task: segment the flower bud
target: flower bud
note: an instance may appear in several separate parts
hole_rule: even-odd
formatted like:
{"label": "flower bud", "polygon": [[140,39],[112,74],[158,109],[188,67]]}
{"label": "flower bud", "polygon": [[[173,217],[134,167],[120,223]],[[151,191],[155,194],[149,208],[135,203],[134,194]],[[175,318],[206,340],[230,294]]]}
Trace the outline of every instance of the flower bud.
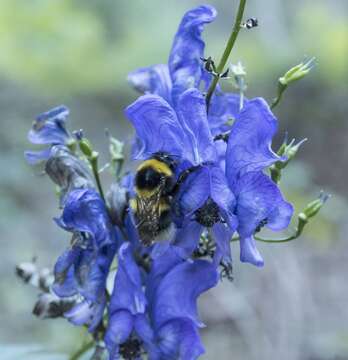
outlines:
{"label": "flower bud", "polygon": [[87,138],[82,138],[79,142],[79,147],[82,152],[85,156],[90,157],[92,156],[93,150],[92,146],[90,142]]}
{"label": "flower bud", "polygon": [[302,78],[308,74],[315,65],[315,61],[316,59],[314,57],[304,63],[303,62],[295,66],[286,72],[283,76],[279,78],[279,83],[283,86],[287,86],[291,83],[301,79]]}
{"label": "flower bud", "polygon": [[306,219],[309,219],[315,216],[323,206],[328,199],[329,199],[330,195],[325,193],[322,190],[318,198],[315,200],[309,203],[302,212]]}
{"label": "flower bud", "polygon": [[70,298],[60,298],[56,295],[52,293],[43,293],[39,295],[39,298],[35,305],[33,310],[33,314],[40,318],[53,318],[62,317],[64,313],[71,309],[75,305],[76,299],[72,297]]}
{"label": "flower bud", "polygon": [[124,159],[124,153],[123,155],[124,147],[124,143],[111,136],[109,136],[109,150],[111,157],[112,161],[119,161]]}

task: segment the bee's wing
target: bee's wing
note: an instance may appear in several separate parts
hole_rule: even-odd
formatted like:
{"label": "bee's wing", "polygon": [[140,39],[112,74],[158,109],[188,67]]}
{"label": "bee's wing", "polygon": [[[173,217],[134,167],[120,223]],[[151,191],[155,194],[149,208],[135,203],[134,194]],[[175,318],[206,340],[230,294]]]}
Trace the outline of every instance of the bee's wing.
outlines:
{"label": "bee's wing", "polygon": [[145,223],[145,222],[154,221],[158,221],[160,214],[160,208],[159,208],[161,193],[161,189],[157,190],[152,196],[144,198],[145,197],[138,197],[136,198],[137,204],[137,215],[139,219],[139,223],[137,225],[138,227]]}

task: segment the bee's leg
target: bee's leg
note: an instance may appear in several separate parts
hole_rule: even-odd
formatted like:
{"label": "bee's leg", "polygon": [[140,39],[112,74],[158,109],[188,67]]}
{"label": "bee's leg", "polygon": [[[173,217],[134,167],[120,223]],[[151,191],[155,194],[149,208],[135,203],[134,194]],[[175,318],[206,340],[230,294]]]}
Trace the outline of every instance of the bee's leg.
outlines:
{"label": "bee's leg", "polygon": [[187,178],[191,173],[197,170],[203,166],[202,164],[198,164],[200,165],[193,166],[185,170],[179,175],[178,179],[171,192],[170,195],[174,196],[178,191],[181,185]]}

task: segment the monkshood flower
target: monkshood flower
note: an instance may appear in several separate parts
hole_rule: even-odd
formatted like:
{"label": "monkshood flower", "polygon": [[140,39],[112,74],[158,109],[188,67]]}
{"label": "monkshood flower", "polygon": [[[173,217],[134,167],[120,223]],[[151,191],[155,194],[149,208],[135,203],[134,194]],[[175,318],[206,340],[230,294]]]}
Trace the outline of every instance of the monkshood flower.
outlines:
{"label": "monkshood flower", "polygon": [[87,324],[92,332],[101,321],[106,303],[106,279],[118,245],[115,229],[111,223],[104,203],[97,192],[93,189],[77,189],[68,194],[62,216],[56,220],[59,226],[73,233],[72,246],[60,256],[55,266],[55,282],[52,289],[59,297],[68,297],[76,295],[81,296],[81,301],[65,315],[70,321],[77,325]]}
{"label": "monkshood flower", "polygon": [[229,135],[226,156],[226,174],[229,185],[236,197],[236,214],[238,218],[238,232],[240,236],[240,245],[241,249],[240,256],[241,261],[251,263],[258,266],[263,266],[263,260],[255,245],[253,234],[265,225],[272,230],[276,231],[284,229],[289,225],[293,212],[293,206],[284,200],[278,187],[268,176],[264,174],[263,170],[278,161],[286,161],[286,158],[279,156],[272,151],[271,146],[272,139],[277,130],[277,121],[266,102],[259,97],[248,102],[237,117]]}
{"label": "monkshood flower", "polygon": [[[171,51],[169,57],[168,64],[161,64],[139,69],[129,74],[128,79],[129,83],[138,91],[142,93],[159,95],[175,108],[176,108],[180,95],[186,90],[193,87],[197,89],[203,87],[207,88],[211,79],[211,75],[204,68],[202,60],[204,53],[205,44],[201,37],[204,25],[213,21],[217,14],[216,10],[212,6],[204,5],[188,11],[184,16],[175,35]],[[226,131],[225,124],[230,120],[234,118],[239,111],[239,95],[234,94],[224,93],[218,88],[212,98],[208,116],[210,126],[213,135]]]}
{"label": "monkshood flower", "polygon": [[199,336],[199,328],[205,326],[198,317],[197,308],[197,299],[204,292],[215,286],[219,280],[215,265],[205,260],[183,261],[169,250],[165,255],[155,260],[147,281],[146,294],[148,301],[149,316],[151,327],[143,326],[141,335],[147,346],[151,359],[157,360],[164,359],[174,359],[191,360],[196,359],[205,351]]}
{"label": "monkshood flower", "polygon": [[[203,260],[185,261],[170,250],[162,257],[155,259],[150,272],[147,276],[141,272],[132,255],[132,246],[128,243],[124,243],[119,250],[119,263],[109,309],[110,319],[105,338],[105,342],[110,355],[110,360],[119,359],[121,354],[125,359],[131,353],[135,359],[140,357],[142,347],[148,352],[150,360],[177,359],[190,360],[195,359],[205,351],[200,341],[198,329],[203,326],[197,315],[197,299],[201,293],[216,285],[218,278],[215,266],[211,263]],[[144,294],[144,284],[146,289]]]}
{"label": "monkshood flower", "polygon": [[70,145],[74,140],[66,129],[66,119],[69,114],[69,110],[66,106],[62,105],[39,115],[34,122],[32,128],[28,134],[28,139],[31,143],[41,145],[50,145],[50,146],[40,151],[25,151],[25,157],[30,164],[35,164],[43,160],[47,160],[50,154],[51,146],[56,145]]}
{"label": "monkshood flower", "polygon": [[133,352],[134,358],[138,358],[141,349],[140,344],[141,339],[137,338],[137,334],[142,332],[141,328],[144,326],[147,301],[143,289],[141,271],[133,257],[131,243],[124,243],[120,248],[118,252],[118,267],[109,307],[109,318],[108,327],[105,334],[105,343],[109,353],[109,360],[120,359],[120,352],[123,352],[124,358],[128,358],[124,352]]}
{"label": "monkshood flower", "polygon": [[227,184],[224,172],[219,165],[219,159],[213,139],[208,124],[204,96],[196,89],[192,88],[185,91],[180,97],[175,111],[164,99],[156,95],[143,95],[126,109],[126,115],[133,125],[139,140],[139,151],[135,155],[135,159],[146,159],[159,152],[165,153],[175,158],[179,164],[177,171],[178,175],[190,168],[196,168],[186,178],[175,197],[174,205],[176,222],[179,227],[196,226],[195,233],[190,239],[190,243],[184,246],[190,253],[196,248],[199,236],[205,227],[211,228],[216,240],[218,249],[216,254],[217,258],[230,257],[226,240],[234,231],[237,225],[233,212],[235,204],[235,199]]}

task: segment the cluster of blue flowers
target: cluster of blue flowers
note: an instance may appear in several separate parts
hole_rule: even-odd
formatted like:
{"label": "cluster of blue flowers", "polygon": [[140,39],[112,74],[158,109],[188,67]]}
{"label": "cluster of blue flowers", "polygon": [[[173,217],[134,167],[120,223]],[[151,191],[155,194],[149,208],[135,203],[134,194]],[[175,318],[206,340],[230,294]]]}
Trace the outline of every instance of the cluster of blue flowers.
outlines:
{"label": "cluster of blue flowers", "polygon": [[240,260],[260,267],[265,263],[255,244],[254,235],[264,226],[276,231],[288,228],[294,209],[283,197],[276,183],[264,172],[270,167],[287,161],[287,156],[276,154],[271,148],[272,139],[277,131],[277,120],[264,99],[260,98],[240,100],[240,95],[224,92],[218,86],[212,95],[208,110],[205,95],[214,76],[204,64],[204,43],[201,37],[204,25],[213,21],[217,12],[212,6],[200,6],[185,13],[175,37],[168,63],[142,68],[129,74],[129,83],[143,94],[125,110],[126,117],[133,125],[136,133],[132,150],[134,160],[147,160],[157,153],[164,153],[176,159],[176,178],[186,169],[195,168],[182,183],[172,202],[171,214],[176,230],[174,238],[145,247],[140,241],[129,201],[134,195],[133,174],[127,174],[114,184],[105,200],[98,181],[94,186],[93,171],[97,154],[81,133],[71,134],[65,126],[69,110],[61,106],[39,116],[28,135],[32,143],[48,146],[42,151],[25,153],[29,163],[44,162],[46,172],[60,189],[60,203],[63,214],[55,221],[59,226],[73,235],[70,246],[58,259],[54,269],[54,281],[51,291],[60,298],[74,299],[71,308],[63,314],[73,324],[86,325],[97,341],[105,343],[110,359],[140,359],[145,352],[152,359],[195,359],[205,352],[199,336],[199,328],[203,326],[197,312],[197,298],[204,292],[218,284],[221,273],[230,271],[232,260],[230,243],[233,238],[240,241]]}

